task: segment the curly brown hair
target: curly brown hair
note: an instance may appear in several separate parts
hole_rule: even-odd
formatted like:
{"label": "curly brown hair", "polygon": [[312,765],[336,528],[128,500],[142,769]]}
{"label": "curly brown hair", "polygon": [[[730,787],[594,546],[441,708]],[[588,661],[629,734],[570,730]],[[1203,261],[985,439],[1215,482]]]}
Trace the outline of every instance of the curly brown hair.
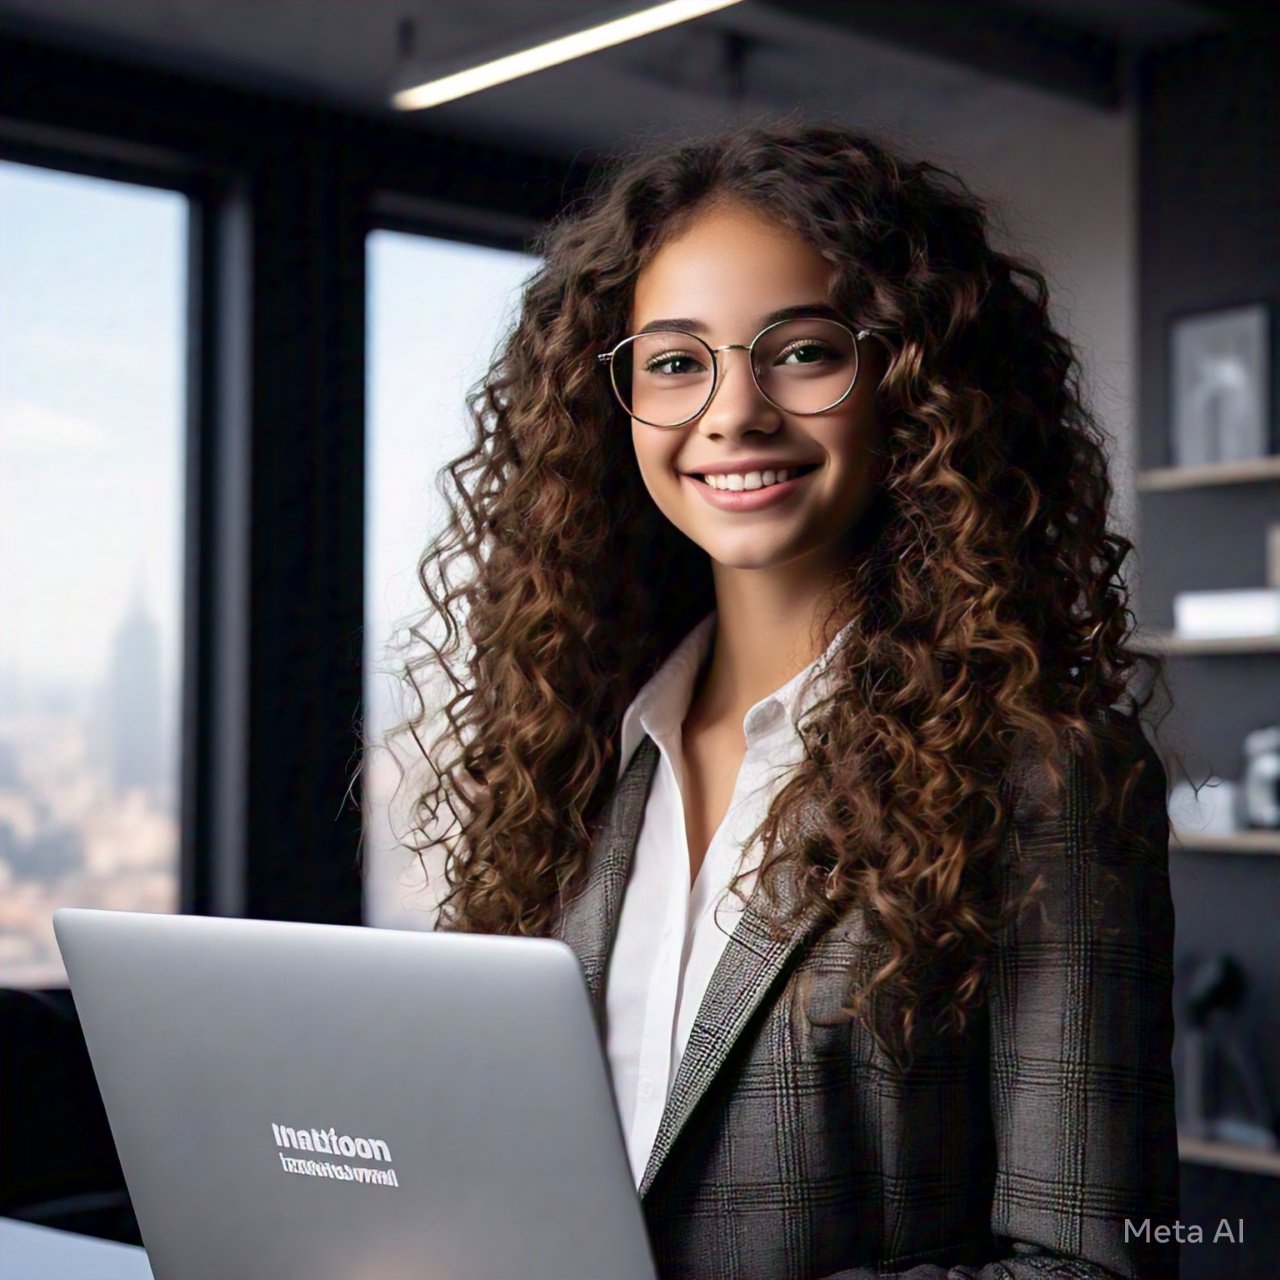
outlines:
{"label": "curly brown hair", "polygon": [[[839,270],[832,301],[853,324],[885,335],[892,354],[876,396],[887,439],[887,473],[831,595],[826,635],[853,621],[832,662],[832,688],[809,717],[806,752],[756,832],[764,850],[759,886],[776,909],[778,874],[798,871],[799,901],[774,927],[783,934],[809,902],[820,898],[833,918],[861,901],[877,938],[878,967],[852,995],[849,1016],[890,1008],[904,1048],[927,1006],[957,1031],[982,997],[987,954],[1004,919],[992,908],[992,874],[1011,806],[1005,783],[1022,752],[1043,756],[1057,793],[1066,756],[1079,755],[1096,783],[1099,810],[1112,796],[1098,745],[1121,735],[1153,697],[1134,688],[1138,663],[1165,684],[1162,660],[1129,644],[1135,624],[1120,568],[1134,544],[1110,528],[1106,439],[1083,398],[1075,349],[1051,324],[1044,275],[989,244],[987,208],[956,176],[839,126],[806,123],[752,126],[628,159],[546,229],[516,322],[468,403],[476,437],[441,479],[452,517],[418,564],[428,606],[403,669],[416,706],[405,725],[433,778],[414,793],[408,847],[446,846],[440,928],[544,936],[585,876],[595,830],[615,779],[622,712],[683,636],[715,605],[710,567],[648,499],[631,449],[628,425],[594,357],[625,336],[636,273],[711,200],[738,200],[794,231]],[[447,677],[443,700],[429,692],[432,671]]]}

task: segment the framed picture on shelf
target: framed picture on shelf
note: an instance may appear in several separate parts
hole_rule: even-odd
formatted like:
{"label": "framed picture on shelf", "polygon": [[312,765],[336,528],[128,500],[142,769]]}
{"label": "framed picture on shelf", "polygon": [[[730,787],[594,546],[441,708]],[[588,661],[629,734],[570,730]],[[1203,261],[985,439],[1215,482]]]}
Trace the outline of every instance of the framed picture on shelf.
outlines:
{"label": "framed picture on shelf", "polygon": [[1272,386],[1270,309],[1266,301],[1247,305],[1183,315],[1170,321],[1169,342],[1173,466],[1191,466],[1266,457],[1271,451]]}

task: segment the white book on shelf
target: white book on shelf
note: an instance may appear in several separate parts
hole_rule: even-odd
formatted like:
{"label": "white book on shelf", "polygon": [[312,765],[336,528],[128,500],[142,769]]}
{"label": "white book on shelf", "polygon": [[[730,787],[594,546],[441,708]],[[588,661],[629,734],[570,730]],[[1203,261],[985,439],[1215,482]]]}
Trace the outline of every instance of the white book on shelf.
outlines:
{"label": "white book on shelf", "polygon": [[1218,638],[1280,634],[1280,588],[1260,588],[1180,592],[1174,596],[1174,635],[1186,638]]}

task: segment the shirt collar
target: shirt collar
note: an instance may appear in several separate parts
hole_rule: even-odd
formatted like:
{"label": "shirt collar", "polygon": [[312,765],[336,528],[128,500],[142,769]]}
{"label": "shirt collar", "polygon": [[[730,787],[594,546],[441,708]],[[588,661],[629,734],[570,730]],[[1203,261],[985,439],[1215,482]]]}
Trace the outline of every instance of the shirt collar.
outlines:
{"label": "shirt collar", "polygon": [[[688,712],[698,671],[711,649],[716,617],[714,609],[687,634],[668,658],[641,689],[623,714],[618,775],[620,779],[645,734],[656,739],[679,728]],[[801,719],[830,688],[830,660],[853,625],[851,621],[839,630],[823,654],[779,688],[751,708],[744,719],[744,730],[749,742],[777,725],[785,725],[798,736]],[[784,714],[777,717],[774,703]]]}
{"label": "shirt collar", "polygon": [[713,637],[716,614],[713,609],[694,627],[641,689],[626,710],[622,722],[619,764],[619,779],[646,733],[655,738],[681,725],[692,700],[693,686],[699,669],[709,652]]}

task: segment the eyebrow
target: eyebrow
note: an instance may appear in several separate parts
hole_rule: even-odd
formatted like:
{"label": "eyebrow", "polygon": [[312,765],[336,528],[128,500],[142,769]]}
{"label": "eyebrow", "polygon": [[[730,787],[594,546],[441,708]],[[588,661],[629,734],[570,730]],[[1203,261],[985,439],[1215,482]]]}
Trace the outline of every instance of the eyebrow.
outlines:
{"label": "eyebrow", "polygon": [[[773,311],[759,319],[759,329],[763,329],[772,324],[791,319],[820,317],[843,321],[844,317],[825,301],[787,306]],[[675,329],[700,334],[708,333],[709,326],[696,318],[678,317],[651,320],[637,330],[636,334]]]}

